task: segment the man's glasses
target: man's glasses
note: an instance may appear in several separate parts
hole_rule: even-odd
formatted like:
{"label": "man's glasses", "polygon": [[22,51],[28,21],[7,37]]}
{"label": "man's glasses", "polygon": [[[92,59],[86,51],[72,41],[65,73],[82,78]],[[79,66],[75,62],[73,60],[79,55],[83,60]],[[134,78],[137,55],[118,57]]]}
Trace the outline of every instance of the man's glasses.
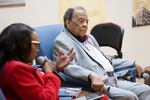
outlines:
{"label": "man's glasses", "polygon": [[38,50],[40,47],[40,41],[31,41],[31,43],[35,44]]}

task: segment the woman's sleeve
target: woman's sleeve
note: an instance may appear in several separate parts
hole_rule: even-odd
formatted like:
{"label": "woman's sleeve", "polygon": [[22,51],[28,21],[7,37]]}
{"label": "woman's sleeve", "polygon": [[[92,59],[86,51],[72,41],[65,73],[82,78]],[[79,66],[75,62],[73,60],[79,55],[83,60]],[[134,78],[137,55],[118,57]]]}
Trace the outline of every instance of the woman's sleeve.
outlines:
{"label": "woman's sleeve", "polygon": [[50,72],[46,72],[42,77],[42,73],[41,75],[39,71],[39,75],[35,70],[34,74],[28,71],[29,70],[24,70],[24,69],[20,67],[16,67],[11,75],[10,79],[11,85],[11,86],[18,97],[19,97],[23,100],[57,100],[58,98],[58,93],[60,86],[61,82],[59,78],[54,74]]}

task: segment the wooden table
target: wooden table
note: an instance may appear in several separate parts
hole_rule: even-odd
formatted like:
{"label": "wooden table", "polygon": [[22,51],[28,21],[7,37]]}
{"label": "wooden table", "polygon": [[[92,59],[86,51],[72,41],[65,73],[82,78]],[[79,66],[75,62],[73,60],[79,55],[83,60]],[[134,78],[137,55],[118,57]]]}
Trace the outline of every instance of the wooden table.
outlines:
{"label": "wooden table", "polygon": [[91,94],[91,92],[83,91],[83,89],[77,98],[82,97],[80,96],[84,96],[90,94]]}
{"label": "wooden table", "polygon": [[[87,95],[91,94],[91,92],[83,91],[83,89],[77,98]],[[110,100],[109,97],[108,100]]]}

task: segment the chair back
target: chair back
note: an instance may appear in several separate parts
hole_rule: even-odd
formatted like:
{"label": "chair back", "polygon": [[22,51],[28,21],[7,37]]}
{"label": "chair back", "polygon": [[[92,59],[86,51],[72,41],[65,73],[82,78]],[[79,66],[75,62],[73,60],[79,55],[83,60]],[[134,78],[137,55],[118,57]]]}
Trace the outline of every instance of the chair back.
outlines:
{"label": "chair back", "polygon": [[55,39],[60,33],[64,28],[64,24],[57,24],[53,25],[50,25],[38,27],[35,27],[34,29],[38,36],[38,38],[41,43],[39,51],[37,54],[36,58],[36,60],[38,56],[47,56],[48,59],[53,60],[53,55],[52,57],[53,51],[53,43]]}
{"label": "chair back", "polygon": [[121,50],[122,46],[122,42],[124,33],[124,28],[119,25],[116,24],[111,22],[106,22],[108,23],[102,23],[94,26],[91,31],[90,34],[92,34],[95,38],[99,44],[99,46],[107,46],[111,47],[116,50],[118,55],[117,58],[120,57],[118,58],[122,58],[122,54]]}

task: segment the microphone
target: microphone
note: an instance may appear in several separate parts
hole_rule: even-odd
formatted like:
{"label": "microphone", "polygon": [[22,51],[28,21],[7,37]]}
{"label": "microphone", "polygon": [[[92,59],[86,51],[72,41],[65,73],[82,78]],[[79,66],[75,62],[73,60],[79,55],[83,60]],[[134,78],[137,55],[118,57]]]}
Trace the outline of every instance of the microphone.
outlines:
{"label": "microphone", "polygon": [[[37,63],[42,66],[45,62],[45,58],[43,56],[39,56],[37,59]],[[61,80],[61,82],[65,82],[66,80],[64,77],[60,75],[57,71],[53,70],[53,73],[58,76]]]}
{"label": "microphone", "polygon": [[[149,78],[149,74],[145,73],[141,73],[141,78],[145,78],[143,79],[148,80]],[[131,77],[127,77],[129,76],[125,77],[125,75],[123,78],[129,81],[131,80]]]}
{"label": "microphone", "polygon": [[141,73],[141,78],[145,78],[143,79],[148,80],[149,78],[149,74],[145,73]]}

